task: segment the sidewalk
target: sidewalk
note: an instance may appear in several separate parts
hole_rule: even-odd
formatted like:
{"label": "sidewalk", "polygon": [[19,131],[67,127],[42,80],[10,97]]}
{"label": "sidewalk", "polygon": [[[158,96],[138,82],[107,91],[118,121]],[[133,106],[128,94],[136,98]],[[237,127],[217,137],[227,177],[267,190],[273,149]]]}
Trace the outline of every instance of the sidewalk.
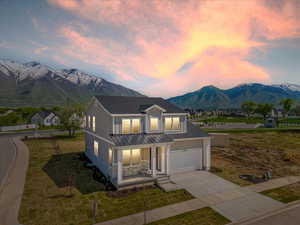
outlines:
{"label": "sidewalk", "polygon": [[16,156],[14,160],[12,160],[12,167],[8,172],[7,177],[0,193],[0,225],[19,225],[18,218],[18,214],[21,201],[23,193],[24,183],[25,185],[26,172],[28,167],[29,157],[29,152],[26,145],[20,140],[16,138],[12,140],[15,146],[13,145],[6,146],[2,146],[2,151],[12,151],[14,147],[16,148]]}
{"label": "sidewalk", "polygon": [[291,184],[295,183],[300,182],[300,176],[288,176],[290,177],[286,177],[269,180],[269,181],[245,187],[245,189],[250,190],[256,192],[261,192],[263,191],[272,189],[277,188]]}
{"label": "sidewalk", "polygon": [[[209,206],[206,204],[198,199],[194,199],[190,200],[158,208],[152,210],[146,211],[146,223],[150,223],[159,220],[178,215],[187,212],[203,208]],[[142,213],[139,213],[127,216],[100,223],[94,224],[97,225],[144,225],[144,212],[140,212]]]}

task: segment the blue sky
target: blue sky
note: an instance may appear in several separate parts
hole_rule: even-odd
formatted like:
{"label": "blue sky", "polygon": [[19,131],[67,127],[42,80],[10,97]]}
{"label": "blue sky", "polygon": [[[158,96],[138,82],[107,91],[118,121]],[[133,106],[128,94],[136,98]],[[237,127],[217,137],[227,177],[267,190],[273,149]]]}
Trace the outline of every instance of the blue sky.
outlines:
{"label": "blue sky", "polygon": [[37,61],[56,68],[76,68],[137,90],[151,96],[169,97],[198,89],[205,85],[214,85],[224,88],[247,82],[277,83],[288,82],[300,84],[300,29],[299,0],[255,0],[235,1],[205,0],[206,1],[188,0],[184,2],[178,0],[154,1],[133,0],[129,1],[109,0],[0,0],[0,57],[12,59],[22,62]]}

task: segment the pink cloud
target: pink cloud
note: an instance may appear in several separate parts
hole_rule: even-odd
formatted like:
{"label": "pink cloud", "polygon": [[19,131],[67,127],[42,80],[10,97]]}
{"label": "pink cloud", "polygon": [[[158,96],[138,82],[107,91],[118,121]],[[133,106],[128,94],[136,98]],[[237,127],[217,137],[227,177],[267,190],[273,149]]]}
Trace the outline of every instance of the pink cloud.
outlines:
{"label": "pink cloud", "polygon": [[[62,49],[63,53],[87,63],[103,66],[115,73],[122,80],[129,80],[139,82],[143,77],[155,79],[157,81],[147,85],[146,92],[152,95],[161,95],[168,96],[196,89],[205,84],[218,84],[223,87],[243,82],[268,82],[272,77],[264,69],[251,63],[248,59],[253,49],[266,50],[268,46],[261,39],[271,40],[300,37],[300,27],[299,16],[295,1],[283,1],[281,7],[271,7],[266,0],[237,1],[233,4],[224,1],[208,0],[204,1],[194,0],[183,1],[169,0],[155,0],[151,1],[135,0],[126,1],[120,0],[107,1],[89,0],[48,0],[51,4],[64,9],[83,19],[99,23],[105,23],[113,26],[126,28],[131,35],[131,40],[137,51],[128,50],[127,44],[117,41],[88,36],[85,32],[79,32],[71,27],[64,26],[60,31],[67,43]],[[179,76],[176,72],[187,62],[193,62],[193,66],[183,74]]]}

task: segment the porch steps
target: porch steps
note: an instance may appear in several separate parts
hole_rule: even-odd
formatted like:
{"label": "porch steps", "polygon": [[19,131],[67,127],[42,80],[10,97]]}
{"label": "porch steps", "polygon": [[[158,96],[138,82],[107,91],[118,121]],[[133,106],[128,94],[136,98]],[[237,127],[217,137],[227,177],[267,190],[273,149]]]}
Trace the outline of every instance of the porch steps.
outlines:
{"label": "porch steps", "polygon": [[176,190],[181,189],[175,184],[177,183],[175,183],[170,180],[170,176],[164,175],[166,176],[160,176],[156,178],[156,185],[163,190],[167,192]]}

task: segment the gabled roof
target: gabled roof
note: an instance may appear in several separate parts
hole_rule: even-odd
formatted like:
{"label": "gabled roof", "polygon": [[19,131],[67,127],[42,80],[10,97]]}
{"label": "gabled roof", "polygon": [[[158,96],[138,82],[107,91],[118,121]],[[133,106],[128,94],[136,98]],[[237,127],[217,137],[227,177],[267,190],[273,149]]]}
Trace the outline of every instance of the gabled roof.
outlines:
{"label": "gabled roof", "polygon": [[44,111],[40,111],[34,114],[33,115],[33,116],[37,114],[43,119],[44,119],[50,115],[52,112],[53,114],[53,112],[45,110]]}
{"label": "gabled roof", "polygon": [[162,98],[152,97],[140,97],[118,96],[95,96],[97,100],[101,103],[106,110],[113,114],[137,114],[144,113],[145,110],[153,106],[154,105],[156,105],[160,107],[165,110],[165,113],[187,113],[183,110]]}

